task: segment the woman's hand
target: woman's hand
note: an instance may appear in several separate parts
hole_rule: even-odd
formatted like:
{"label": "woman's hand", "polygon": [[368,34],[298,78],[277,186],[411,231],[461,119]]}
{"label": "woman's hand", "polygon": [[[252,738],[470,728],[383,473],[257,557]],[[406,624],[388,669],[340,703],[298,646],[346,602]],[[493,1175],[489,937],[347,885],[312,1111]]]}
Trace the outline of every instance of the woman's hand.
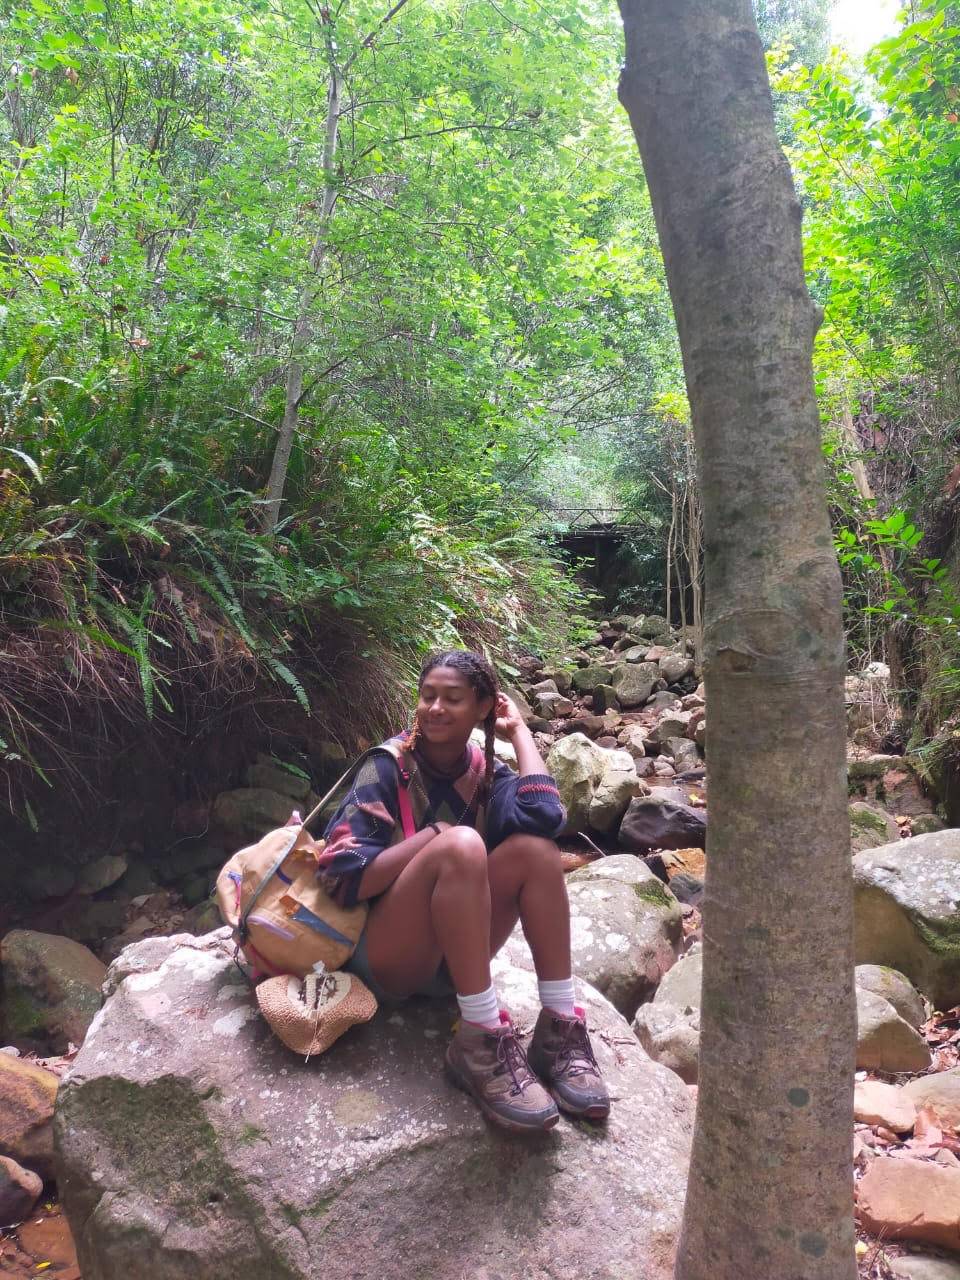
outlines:
{"label": "woman's hand", "polygon": [[502,692],[497,695],[494,709],[495,719],[494,729],[497,737],[507,740],[512,740],[525,726],[520,712],[513,700]]}

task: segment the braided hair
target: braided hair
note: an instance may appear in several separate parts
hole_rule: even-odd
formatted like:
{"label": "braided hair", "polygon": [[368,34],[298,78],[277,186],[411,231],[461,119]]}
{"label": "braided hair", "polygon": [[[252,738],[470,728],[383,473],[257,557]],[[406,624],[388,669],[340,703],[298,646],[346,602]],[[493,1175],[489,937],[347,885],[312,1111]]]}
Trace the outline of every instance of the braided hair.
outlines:
{"label": "braided hair", "polygon": [[[438,667],[448,667],[462,674],[479,699],[490,698],[494,700],[490,711],[483,721],[485,768],[483,788],[487,800],[492,793],[495,764],[494,754],[496,709],[496,699],[499,692],[499,682],[493,667],[482,654],[466,650],[450,650],[431,654],[423,664],[418,681],[418,690],[422,686],[429,673]],[[412,750],[419,735],[419,722],[415,716],[411,733],[406,744],[406,750]]]}

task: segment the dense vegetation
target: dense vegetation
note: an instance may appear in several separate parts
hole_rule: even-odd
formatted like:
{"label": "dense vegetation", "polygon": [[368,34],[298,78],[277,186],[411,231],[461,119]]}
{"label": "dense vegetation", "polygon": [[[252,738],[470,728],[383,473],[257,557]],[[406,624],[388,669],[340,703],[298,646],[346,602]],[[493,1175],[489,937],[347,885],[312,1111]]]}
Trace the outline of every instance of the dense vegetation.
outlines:
{"label": "dense vegetation", "polygon": [[[251,713],[273,730],[312,707],[330,736],[345,740],[380,729],[423,646],[462,637],[508,657],[519,644],[559,650],[577,641],[589,603],[545,538],[558,508],[590,503],[632,509],[651,531],[622,553],[626,589],[611,593],[610,606],[663,607],[692,609],[691,586],[699,580],[698,516],[680,364],[648,201],[615,91],[622,35],[610,6],[476,0],[226,5],[222,0],[26,0],[3,17],[0,276],[0,770],[3,806],[36,825],[48,796],[84,791],[127,743],[173,735],[184,746]],[[826,312],[817,358],[857,654],[879,656],[890,615],[947,652],[956,630],[940,574],[943,549],[910,546],[909,525],[933,529],[928,504],[949,473],[957,378],[958,79],[953,6],[918,0],[909,26],[872,53],[864,74],[826,53],[826,0],[758,3],[759,22],[775,70],[779,121],[805,194],[811,283]]]}

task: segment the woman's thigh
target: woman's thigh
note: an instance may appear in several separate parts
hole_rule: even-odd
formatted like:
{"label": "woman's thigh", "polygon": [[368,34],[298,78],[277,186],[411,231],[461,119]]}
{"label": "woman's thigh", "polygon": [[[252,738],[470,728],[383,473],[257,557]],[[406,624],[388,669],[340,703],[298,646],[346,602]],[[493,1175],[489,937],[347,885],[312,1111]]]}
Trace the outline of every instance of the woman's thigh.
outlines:
{"label": "woman's thigh", "polygon": [[[443,951],[434,926],[433,900],[440,875],[467,874],[466,867],[471,851],[475,857],[478,850],[461,848],[464,842],[462,834],[460,840],[432,842],[408,863],[389,887],[371,907],[365,930],[366,953],[370,968],[378,983],[388,992],[403,995],[418,991],[431,982],[444,959]],[[474,831],[466,832],[470,846],[480,840]]]}

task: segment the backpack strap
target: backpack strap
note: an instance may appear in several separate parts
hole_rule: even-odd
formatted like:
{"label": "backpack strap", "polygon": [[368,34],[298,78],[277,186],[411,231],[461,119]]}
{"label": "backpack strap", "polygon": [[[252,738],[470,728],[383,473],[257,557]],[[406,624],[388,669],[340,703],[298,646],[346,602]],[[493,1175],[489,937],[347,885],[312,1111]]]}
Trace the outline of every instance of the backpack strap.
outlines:
{"label": "backpack strap", "polygon": [[396,761],[399,775],[398,796],[402,829],[405,839],[415,834],[416,830],[409,794],[410,775],[402,761],[402,753],[381,745],[370,748],[361,754],[340,777],[307,815],[301,824],[292,827],[289,841],[285,843],[279,856],[261,880],[240,917],[235,931],[241,945],[246,941],[248,930],[247,920],[268,883],[280,869],[292,850],[300,834],[323,810],[342,785],[352,777],[366,760],[376,752],[384,751]]}

